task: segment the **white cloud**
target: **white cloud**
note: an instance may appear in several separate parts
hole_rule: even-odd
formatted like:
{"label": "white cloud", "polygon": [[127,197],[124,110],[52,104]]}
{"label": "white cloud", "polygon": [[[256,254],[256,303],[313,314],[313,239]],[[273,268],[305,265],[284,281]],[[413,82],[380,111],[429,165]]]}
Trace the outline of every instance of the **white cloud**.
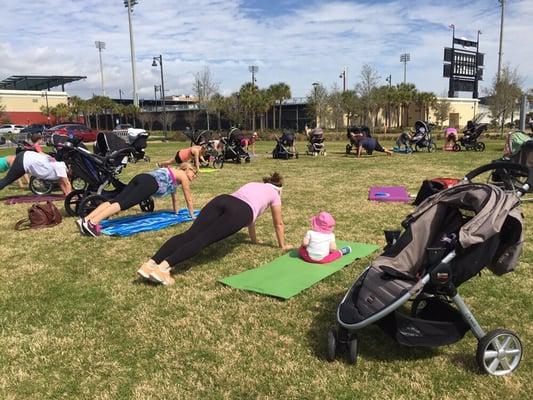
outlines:
{"label": "white cloud", "polygon": [[[261,87],[283,80],[290,85],[295,96],[306,96],[312,82],[320,81],[328,86],[339,81],[338,76],[343,67],[347,65],[349,87],[355,83],[362,63],[373,64],[384,78],[391,72],[394,83],[403,80],[403,68],[399,61],[399,54],[410,51],[413,60],[408,64],[408,80],[415,83],[421,90],[433,90],[439,95],[448,84],[442,76],[443,47],[451,44],[451,33],[446,26],[455,23],[458,36],[473,37],[479,28],[482,32],[480,50],[486,53],[485,85],[496,72],[499,31],[499,9],[497,1],[475,0],[450,0],[445,3],[436,0],[356,1],[278,1],[280,9],[276,16],[247,8],[244,0],[141,0],[136,7],[133,24],[136,42],[138,85],[142,97],[153,98],[153,84],[159,84],[159,69],[151,67],[152,56],[164,54],[165,85],[169,94],[191,92],[192,74],[206,65],[210,66],[224,93],[230,93],[250,78],[246,66],[253,64],[261,67],[257,77]],[[98,53],[94,45],[95,40],[105,41],[107,47],[103,54],[107,94],[118,97],[118,88],[130,94],[132,88],[127,13],[121,1],[93,0],[87,2],[60,0],[43,0],[38,3],[25,0],[3,0],[3,17],[0,33],[0,79],[17,74],[60,74],[87,75],[87,80],[67,86],[70,93],[89,96],[100,91]],[[504,62],[519,67],[519,71],[526,79],[526,87],[533,87],[533,46],[525,45],[533,33],[533,1],[517,0],[507,3],[504,49]]]}

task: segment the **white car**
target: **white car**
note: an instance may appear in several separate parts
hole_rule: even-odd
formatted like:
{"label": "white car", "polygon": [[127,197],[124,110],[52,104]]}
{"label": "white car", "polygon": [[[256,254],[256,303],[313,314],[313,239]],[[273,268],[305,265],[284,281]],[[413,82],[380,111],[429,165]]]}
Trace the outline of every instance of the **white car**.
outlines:
{"label": "white car", "polygon": [[19,134],[21,130],[25,127],[24,125],[4,124],[5,125],[0,125],[0,144],[4,144],[6,143],[6,139],[5,135],[8,134]]}

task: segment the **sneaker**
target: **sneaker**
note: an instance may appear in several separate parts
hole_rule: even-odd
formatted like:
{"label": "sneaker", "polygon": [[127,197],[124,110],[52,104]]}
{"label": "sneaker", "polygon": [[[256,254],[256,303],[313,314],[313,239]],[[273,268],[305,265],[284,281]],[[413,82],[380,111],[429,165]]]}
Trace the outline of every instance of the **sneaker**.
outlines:
{"label": "sneaker", "polygon": [[150,279],[154,281],[155,282],[160,283],[164,285],[173,285],[176,281],[171,277],[170,272],[170,268],[166,268],[156,267],[155,271],[150,274]]}
{"label": "sneaker", "polygon": [[146,262],[138,269],[137,274],[143,278],[149,280],[154,281],[151,277],[151,273],[155,272],[157,269],[157,264],[151,260],[147,262]]}
{"label": "sneaker", "polygon": [[80,234],[85,235],[83,236],[87,235],[87,234],[83,226],[84,219],[83,218],[79,218],[79,219],[75,221],[78,228],[80,232]]}
{"label": "sneaker", "polygon": [[352,250],[350,246],[347,246],[340,249],[340,250],[342,254],[342,255],[346,255],[352,252]]}
{"label": "sneaker", "polygon": [[100,234],[100,226],[96,225],[89,221],[83,220],[82,222],[82,226],[85,232],[90,235],[94,237],[99,236]]}

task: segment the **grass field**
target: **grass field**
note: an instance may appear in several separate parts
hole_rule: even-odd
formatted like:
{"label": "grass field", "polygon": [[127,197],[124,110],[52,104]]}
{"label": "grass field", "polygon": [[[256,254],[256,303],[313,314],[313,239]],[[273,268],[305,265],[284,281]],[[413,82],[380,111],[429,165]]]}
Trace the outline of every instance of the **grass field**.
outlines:
{"label": "grass field", "polygon": [[[486,331],[502,326],[518,332],[526,352],[519,370],[512,376],[496,378],[479,374],[475,360],[476,340],[470,332],[456,345],[432,350],[400,347],[374,326],[361,331],[359,363],[353,367],[341,358],[332,364],[325,361],[325,335],[334,321],[338,302],[371,258],[359,260],[287,302],[233,289],[217,283],[217,279],[262,265],[280,255],[268,214],[257,222],[258,237],[266,244],[253,246],[243,232],[215,245],[178,268],[174,287],[159,287],[138,282],[134,271],[169,237],[187,228],[183,225],[127,238],[81,238],[72,218],[65,218],[62,224],[51,229],[14,232],[13,223],[26,216],[27,205],[0,204],[0,329],[0,399],[225,399],[414,399],[527,399],[533,391],[531,355],[533,346],[532,247],[527,244],[516,272],[498,278],[488,271],[464,284],[459,290]],[[279,170],[285,177],[283,211],[288,243],[298,245],[308,226],[311,215],[327,209],[337,220],[336,234],[339,239],[384,245],[383,230],[397,228],[413,206],[400,204],[377,204],[366,201],[370,185],[402,184],[414,195],[423,179],[440,176],[461,177],[466,172],[501,155],[502,144],[491,140],[485,153],[444,153],[365,157],[357,160],[343,155],[345,143],[328,143],[328,157],[301,156],[300,160],[280,161],[268,157],[274,143],[259,142],[258,155],[249,165],[226,165],[218,173],[204,174],[192,185],[196,209],[218,194],[227,193],[270,172]],[[129,165],[121,176],[125,180],[154,167],[154,163],[170,157],[181,144],[150,144],[147,150],[153,163]],[[2,197],[22,192],[14,185],[2,191]],[[170,198],[157,201],[157,209],[171,208]],[[531,221],[533,204],[524,205],[525,219]],[[527,224],[526,241],[532,238],[532,225]]]}

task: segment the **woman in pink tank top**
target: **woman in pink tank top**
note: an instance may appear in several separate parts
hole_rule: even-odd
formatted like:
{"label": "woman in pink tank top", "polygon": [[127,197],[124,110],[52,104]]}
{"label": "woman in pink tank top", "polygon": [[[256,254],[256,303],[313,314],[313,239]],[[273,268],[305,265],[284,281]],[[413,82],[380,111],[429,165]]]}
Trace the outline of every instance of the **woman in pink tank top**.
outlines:
{"label": "woman in pink tank top", "polygon": [[169,239],[157,252],[153,257],[142,265],[137,273],[143,278],[166,285],[174,284],[174,280],[170,274],[172,267],[192,257],[211,244],[228,237],[247,226],[252,243],[259,243],[256,236],[255,225],[256,219],[270,207],[278,245],[284,251],[293,247],[285,243],[284,226],[282,218],[281,205],[281,193],[283,178],[277,173],[263,178],[263,183],[257,182],[249,182],[230,195],[226,194],[219,195],[206,204],[190,228],[186,231]]}
{"label": "woman in pink tank top", "polygon": [[161,162],[157,165],[160,167],[166,167],[171,165],[175,163],[179,165],[184,162],[192,161],[198,172],[200,166],[200,162],[205,162],[204,157],[205,149],[205,145],[193,145],[193,146],[186,148],[178,150],[176,153],[174,158]]}

